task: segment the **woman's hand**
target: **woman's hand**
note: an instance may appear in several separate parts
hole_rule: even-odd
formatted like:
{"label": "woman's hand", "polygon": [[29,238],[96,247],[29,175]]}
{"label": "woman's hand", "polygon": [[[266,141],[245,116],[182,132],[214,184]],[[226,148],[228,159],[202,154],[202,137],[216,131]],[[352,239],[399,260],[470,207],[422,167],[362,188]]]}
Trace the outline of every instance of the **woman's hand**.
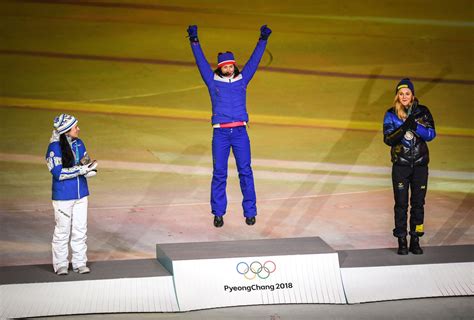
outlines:
{"label": "woman's hand", "polygon": [[417,123],[413,114],[409,115],[403,124],[402,126],[405,131],[410,130],[415,131],[417,127]]}
{"label": "woman's hand", "polygon": [[187,30],[188,34],[188,36],[191,42],[196,42],[200,41],[198,39],[197,29],[198,29],[197,25],[190,25]]}
{"label": "woman's hand", "polygon": [[263,25],[260,29],[261,34],[260,35],[260,40],[267,40],[268,38],[272,32],[272,30],[271,29],[266,26],[268,25]]}

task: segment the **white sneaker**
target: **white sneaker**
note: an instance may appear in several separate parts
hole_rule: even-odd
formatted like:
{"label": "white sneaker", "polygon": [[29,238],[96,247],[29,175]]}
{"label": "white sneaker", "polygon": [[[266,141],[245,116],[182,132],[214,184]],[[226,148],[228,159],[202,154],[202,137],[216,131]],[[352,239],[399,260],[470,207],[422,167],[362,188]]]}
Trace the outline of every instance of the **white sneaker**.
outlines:
{"label": "white sneaker", "polygon": [[58,268],[56,272],[57,275],[67,275],[68,273],[68,267],[63,266],[63,267]]}
{"label": "white sneaker", "polygon": [[90,268],[89,268],[86,266],[82,266],[74,269],[72,270],[77,273],[82,274],[90,273]]}

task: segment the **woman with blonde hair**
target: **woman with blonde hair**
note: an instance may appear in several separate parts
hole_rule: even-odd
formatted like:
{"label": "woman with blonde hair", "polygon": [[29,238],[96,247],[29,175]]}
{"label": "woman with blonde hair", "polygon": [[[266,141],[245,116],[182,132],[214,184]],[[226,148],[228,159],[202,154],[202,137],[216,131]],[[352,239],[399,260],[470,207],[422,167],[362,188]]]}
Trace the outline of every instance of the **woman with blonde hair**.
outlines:
{"label": "woman with blonde hair", "polygon": [[[395,224],[393,235],[398,238],[398,254],[405,255],[409,252],[422,255],[423,251],[418,240],[424,233],[424,208],[428,177],[429,150],[426,142],[433,140],[436,135],[434,121],[428,107],[418,104],[413,83],[407,77],[398,83],[395,92],[394,105],[386,111],[383,124],[384,142],[391,147],[392,175],[392,180],[395,204],[394,206]],[[410,245],[407,244],[407,216],[409,200],[410,200]],[[411,193],[409,198],[409,189]]]}

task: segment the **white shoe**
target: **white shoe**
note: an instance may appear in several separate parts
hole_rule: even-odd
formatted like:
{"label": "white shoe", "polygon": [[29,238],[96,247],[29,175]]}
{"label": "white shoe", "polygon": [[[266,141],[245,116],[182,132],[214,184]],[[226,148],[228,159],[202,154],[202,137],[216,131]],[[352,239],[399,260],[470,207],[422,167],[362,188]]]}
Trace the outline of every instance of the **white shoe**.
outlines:
{"label": "white shoe", "polygon": [[68,267],[66,267],[62,266],[64,267],[59,267],[56,272],[57,275],[67,275],[68,273]]}
{"label": "white shoe", "polygon": [[74,269],[72,270],[77,273],[82,274],[90,273],[90,268],[89,268],[86,266],[82,266]]}

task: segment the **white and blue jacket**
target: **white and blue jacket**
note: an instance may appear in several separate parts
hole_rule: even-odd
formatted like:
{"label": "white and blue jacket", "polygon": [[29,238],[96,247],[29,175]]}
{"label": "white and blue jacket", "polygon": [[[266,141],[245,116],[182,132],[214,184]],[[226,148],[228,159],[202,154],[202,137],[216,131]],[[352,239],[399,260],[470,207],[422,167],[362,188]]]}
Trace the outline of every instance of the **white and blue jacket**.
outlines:
{"label": "white and blue jacket", "polygon": [[75,159],[75,165],[70,168],[63,168],[62,163],[62,155],[60,143],[58,140],[52,140],[48,147],[46,155],[46,160],[48,168],[52,175],[52,200],[73,200],[82,198],[89,195],[87,180],[83,175],[80,175],[79,162],[87,153],[84,143],[79,139],[75,139],[70,143]]}
{"label": "white and blue jacket", "polygon": [[208,88],[211,99],[212,107],[212,124],[225,123],[240,121],[248,121],[249,119],[246,107],[246,91],[249,83],[256,71],[266,48],[267,40],[259,40],[250,58],[241,71],[235,78],[225,78],[215,74],[205,57],[199,42],[191,42],[191,46],[198,68],[203,79]]}

